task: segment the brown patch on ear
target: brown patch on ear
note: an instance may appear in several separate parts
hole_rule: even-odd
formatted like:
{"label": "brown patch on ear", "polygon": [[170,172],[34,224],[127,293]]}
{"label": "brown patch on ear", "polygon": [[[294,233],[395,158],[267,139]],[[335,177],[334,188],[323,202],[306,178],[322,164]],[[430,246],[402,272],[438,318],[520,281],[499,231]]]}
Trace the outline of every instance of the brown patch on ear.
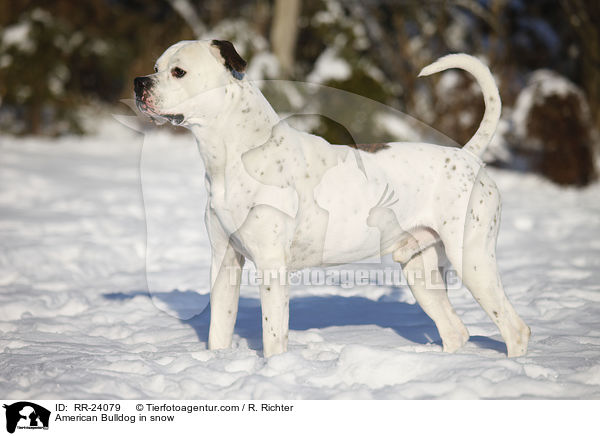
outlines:
{"label": "brown patch on ear", "polygon": [[215,47],[219,50],[220,54],[223,59],[225,67],[234,74],[235,77],[236,73],[240,74],[244,73],[247,63],[237,52],[231,42],[224,40],[213,40],[211,45]]}
{"label": "brown patch on ear", "polygon": [[346,145],[346,146],[370,153],[375,153],[382,150],[390,148],[390,145],[386,143],[374,143],[370,144],[350,144]]}

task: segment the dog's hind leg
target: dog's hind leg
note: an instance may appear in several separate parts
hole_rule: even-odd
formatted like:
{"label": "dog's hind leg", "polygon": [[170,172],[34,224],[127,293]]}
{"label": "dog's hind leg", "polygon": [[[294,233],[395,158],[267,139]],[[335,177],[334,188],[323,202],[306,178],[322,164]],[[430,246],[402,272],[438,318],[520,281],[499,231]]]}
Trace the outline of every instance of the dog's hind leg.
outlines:
{"label": "dog's hind leg", "polygon": [[408,259],[402,257],[406,252],[395,251],[393,255],[394,260],[402,263],[403,272],[415,298],[426,314],[434,321],[443,343],[443,350],[447,352],[454,352],[465,344],[469,338],[468,331],[452,307],[449,300],[443,273],[439,268],[445,261],[445,255],[439,242],[426,248]]}
{"label": "dog's hind leg", "polygon": [[526,354],[530,332],[529,328],[518,315],[506,296],[498,272],[495,258],[490,258],[490,252],[482,248],[479,242],[474,240],[465,247],[462,281],[481,306],[498,327],[506,344],[508,357],[520,356]]}
{"label": "dog's hind leg", "polygon": [[518,315],[506,296],[500,278],[496,261],[496,241],[500,220],[500,199],[498,191],[493,181],[482,172],[475,183],[471,196],[464,229],[464,240],[462,248],[451,238],[445,241],[446,252],[448,257],[456,269],[463,282],[477,301],[498,327],[506,344],[508,357],[520,356],[526,353],[530,332],[529,328]]}

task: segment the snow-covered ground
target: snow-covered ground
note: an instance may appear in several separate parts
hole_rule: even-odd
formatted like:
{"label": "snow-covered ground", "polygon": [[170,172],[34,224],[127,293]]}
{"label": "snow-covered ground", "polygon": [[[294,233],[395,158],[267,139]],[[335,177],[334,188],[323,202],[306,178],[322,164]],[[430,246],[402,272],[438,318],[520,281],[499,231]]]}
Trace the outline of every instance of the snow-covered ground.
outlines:
{"label": "snow-covered ground", "polygon": [[455,354],[443,353],[436,329],[405,288],[368,285],[356,287],[297,286],[292,289],[290,351],[266,360],[262,355],[258,290],[249,286],[243,287],[233,349],[215,352],[206,350],[209,315],[206,310],[209,254],[202,216],[204,202],[203,169],[191,137],[160,131],[147,136],[142,154],[142,137],[113,121],[104,133],[82,138],[69,137],[56,140],[0,138],[0,398],[127,398],[289,399],[539,398],[600,398],[600,183],[583,190],[559,188],[535,176],[490,170],[503,193],[504,207],[498,250],[499,263],[509,298],[533,331],[528,355],[507,360],[499,332],[465,289],[450,291],[455,308],[471,332],[471,340]]}

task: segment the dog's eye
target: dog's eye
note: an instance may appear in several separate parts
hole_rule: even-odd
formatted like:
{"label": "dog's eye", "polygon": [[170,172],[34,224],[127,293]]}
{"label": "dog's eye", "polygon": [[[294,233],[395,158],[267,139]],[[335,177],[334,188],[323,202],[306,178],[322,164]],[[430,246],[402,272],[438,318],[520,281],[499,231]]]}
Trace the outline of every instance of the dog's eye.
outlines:
{"label": "dog's eye", "polygon": [[154,72],[157,73],[158,71],[158,67],[156,66],[154,66]]}
{"label": "dog's eye", "polygon": [[178,67],[176,67],[171,70],[171,72],[172,76],[176,78],[182,78],[186,73],[187,72]]}

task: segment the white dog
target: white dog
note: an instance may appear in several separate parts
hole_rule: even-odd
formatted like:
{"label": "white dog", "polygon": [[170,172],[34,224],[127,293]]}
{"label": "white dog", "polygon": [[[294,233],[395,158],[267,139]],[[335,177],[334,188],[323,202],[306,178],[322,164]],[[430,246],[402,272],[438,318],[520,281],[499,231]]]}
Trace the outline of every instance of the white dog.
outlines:
{"label": "white dog", "polygon": [[[325,139],[294,129],[281,120],[256,86],[244,78],[245,63],[230,42],[214,41],[182,41],[170,47],[156,62],[154,74],[134,79],[137,108],[156,119],[184,126],[194,133],[206,170],[207,201],[206,224],[212,247],[209,349],[228,348],[231,344],[238,306],[241,271],[246,258],[252,260],[264,279],[260,286],[264,356],[270,356],[287,350],[289,310],[287,272],[328,263],[346,263],[389,253],[401,264],[406,277],[427,277],[448,260],[481,306],[497,325],[507,346],[508,357],[526,354],[530,331],[505,296],[496,265],[495,248],[500,216],[500,197],[497,187],[484,170],[479,158],[494,134],[502,108],[497,88],[489,70],[478,59],[462,54],[445,56],[426,68],[419,75],[427,75],[450,68],[460,68],[472,73],[482,88],[486,107],[484,117],[474,137],[461,149],[422,143],[375,144],[349,147],[329,144]],[[444,351],[454,352],[468,340],[469,333],[450,305],[445,287],[436,288],[419,279],[409,285],[416,299],[438,328]]]}

